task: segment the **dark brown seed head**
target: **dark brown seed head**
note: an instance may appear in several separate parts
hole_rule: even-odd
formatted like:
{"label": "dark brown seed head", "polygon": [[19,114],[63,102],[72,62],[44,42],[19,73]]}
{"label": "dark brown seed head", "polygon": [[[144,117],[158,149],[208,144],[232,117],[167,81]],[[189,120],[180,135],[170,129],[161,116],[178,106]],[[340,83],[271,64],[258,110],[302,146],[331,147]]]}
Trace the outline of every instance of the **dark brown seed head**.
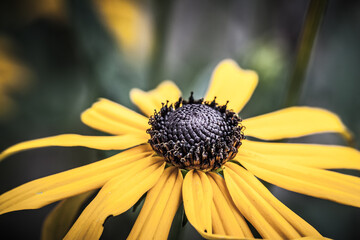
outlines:
{"label": "dark brown seed head", "polygon": [[159,112],[155,111],[154,115],[150,117],[149,123],[152,127],[146,131],[151,136],[149,143],[156,152],[164,157],[166,161],[179,168],[188,169],[200,169],[204,171],[210,171],[218,168],[236,155],[241,144],[241,140],[244,139],[243,128],[240,117],[235,113],[227,109],[227,105],[220,106],[216,103],[215,99],[211,102],[204,102],[203,99],[194,100],[192,92],[188,101],[181,98],[175,103],[170,105],[167,103],[163,105]]}

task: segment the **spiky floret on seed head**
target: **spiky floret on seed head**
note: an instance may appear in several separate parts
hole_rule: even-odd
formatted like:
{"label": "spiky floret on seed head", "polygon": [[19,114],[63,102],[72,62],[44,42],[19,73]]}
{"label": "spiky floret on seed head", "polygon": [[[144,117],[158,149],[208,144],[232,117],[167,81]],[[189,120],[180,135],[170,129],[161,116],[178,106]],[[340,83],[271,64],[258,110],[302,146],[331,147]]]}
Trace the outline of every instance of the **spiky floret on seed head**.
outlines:
{"label": "spiky floret on seed head", "polygon": [[188,100],[180,99],[173,104],[165,103],[158,113],[155,109],[154,115],[150,117],[149,122],[150,127],[147,131],[150,136],[149,143],[156,152],[164,157],[166,161],[179,168],[188,169],[200,169],[204,171],[210,171],[218,168],[236,155],[241,144],[241,140],[244,139],[243,128],[241,124],[241,118],[234,112],[227,109],[227,104],[221,106],[216,103],[216,96],[212,102],[206,102],[202,99],[196,100],[193,97],[193,92]]}

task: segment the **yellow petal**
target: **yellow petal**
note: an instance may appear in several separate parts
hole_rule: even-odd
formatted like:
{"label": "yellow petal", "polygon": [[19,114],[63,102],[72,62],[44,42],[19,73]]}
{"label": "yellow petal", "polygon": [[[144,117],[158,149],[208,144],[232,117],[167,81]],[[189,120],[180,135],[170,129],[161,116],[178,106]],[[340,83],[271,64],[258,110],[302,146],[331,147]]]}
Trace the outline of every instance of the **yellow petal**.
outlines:
{"label": "yellow petal", "polygon": [[270,160],[263,155],[255,154],[251,156],[242,156],[237,160],[251,172],[258,177],[273,184],[286,189],[292,191],[316,197],[322,198],[357,207],[360,207],[360,178],[331,171],[308,167],[282,161]]}
{"label": "yellow petal", "polygon": [[87,125],[95,129],[115,135],[128,134],[146,135],[146,129],[149,128],[148,122],[148,118],[145,117],[121,105],[106,99],[101,99],[92,105],[92,107],[83,112],[81,116],[82,121]]}
{"label": "yellow petal", "polygon": [[246,222],[243,217],[239,211],[236,207],[228,191],[223,178],[217,174],[210,172],[208,174],[210,182],[212,186],[213,192],[212,219],[213,227],[213,234],[220,235],[230,236],[238,238],[254,238]]}
{"label": "yellow petal", "polygon": [[130,91],[130,98],[133,103],[147,116],[153,115],[155,110],[159,111],[162,107],[162,103],[166,103],[168,100],[170,105],[171,104],[177,101],[181,95],[181,91],[178,88],[173,82],[169,81],[164,81],[156,88],[150,91],[146,92],[135,88]]}
{"label": "yellow petal", "polygon": [[18,152],[35,148],[47,147],[51,146],[70,147],[78,146],[91,148],[105,150],[120,150],[127,149],[134,146],[142,144],[147,142],[147,138],[136,135],[110,136],[86,136],[74,134],[63,134],[60,135],[49,137],[32,140],[23,142],[12,146],[0,153],[0,161],[9,156],[13,154]]}
{"label": "yellow petal", "polygon": [[241,155],[248,153],[258,153],[266,156],[269,161],[280,160],[288,163],[292,163],[310,167],[326,169],[355,169],[360,170],[360,152],[353,148],[340,146],[307,144],[283,143],[275,143],[244,140],[238,155],[236,157],[237,159],[241,159]]}
{"label": "yellow petal", "polygon": [[322,237],[304,237],[293,239],[294,240],[332,240],[329,238],[324,237],[320,236]]}
{"label": "yellow petal", "polygon": [[5,193],[0,196],[0,214],[8,212],[26,209],[36,209],[56,201],[76,195],[85,192],[102,187],[110,179],[118,175],[121,175],[124,171],[129,172],[140,169],[144,169],[153,164],[154,160],[150,156],[152,153],[148,146],[140,146],[101,161],[90,164],[63,172],[53,175],[35,180],[22,185]]}
{"label": "yellow petal", "polygon": [[44,222],[42,227],[41,238],[43,240],[61,240],[66,234],[75,220],[78,213],[80,209],[84,203],[95,191],[90,191],[67,199],[60,202],[49,214],[46,218]]}
{"label": "yellow petal", "polygon": [[275,239],[288,239],[299,238],[302,236],[308,236],[321,237],[321,235],[312,227],[279,201],[249,172],[243,168],[233,163],[226,163],[224,170],[224,174],[227,187],[237,207],[264,238]]}
{"label": "yellow petal", "polygon": [[211,210],[212,201],[213,195],[212,188],[209,180],[206,174],[201,171],[191,170],[186,175],[184,180],[182,193],[183,195],[184,207],[186,215],[189,221],[200,234],[207,233],[212,233]]}
{"label": "yellow petal", "polygon": [[[185,177],[182,189],[185,213],[190,223],[205,239],[246,239],[242,236],[253,236],[239,213],[236,209],[226,203],[226,206],[220,206],[226,208],[225,212],[221,212],[216,209],[215,203],[219,208],[219,204],[225,204],[225,200],[226,196],[222,195],[227,190],[222,185],[217,183],[213,178],[201,171],[190,170]],[[228,217],[236,221],[232,223],[228,222],[221,222],[222,221],[226,221],[222,218],[232,210],[235,210]],[[219,197],[212,194],[218,193],[221,194]],[[229,230],[228,227],[232,227],[234,229]],[[228,231],[230,235],[225,235]],[[213,201],[213,197],[217,197]],[[218,226],[218,222],[222,223]],[[214,185],[215,190],[212,189]],[[224,228],[226,225],[226,231]]]}
{"label": "yellow petal", "polygon": [[112,179],[104,185],[104,186],[92,202],[85,209],[67,234],[64,239],[69,239],[73,240],[80,239],[99,239],[102,233],[104,222],[108,216],[116,216],[128,210],[132,205],[136,203],[143,194],[153,187],[160,177],[164,170],[165,163],[162,158],[154,158],[153,164],[145,167],[138,167],[134,172],[130,167],[128,171],[123,171],[121,175]]}
{"label": "yellow petal", "polygon": [[239,67],[236,62],[230,59],[227,59],[220,62],[215,69],[213,73],[209,87],[205,96],[205,101],[212,101],[216,96],[216,100],[219,104],[224,105],[229,100],[228,107],[229,109],[233,109],[234,112],[240,112],[249,100],[251,97],[257,85],[258,81],[258,76],[255,71],[248,70],[244,70]]}
{"label": "yellow petal", "polygon": [[243,120],[243,125],[246,128],[245,135],[252,136],[260,139],[269,140],[274,140],[286,138],[293,138],[311,134],[330,132],[340,133],[349,141],[351,141],[352,137],[350,132],[346,128],[337,115],[329,111],[323,109],[310,107],[291,107],[266,114]]}
{"label": "yellow petal", "polygon": [[154,187],[147,194],[145,202],[137,219],[127,239],[167,239],[173,219],[181,202],[181,191],[183,179],[180,170],[174,167],[169,167],[164,172]]}

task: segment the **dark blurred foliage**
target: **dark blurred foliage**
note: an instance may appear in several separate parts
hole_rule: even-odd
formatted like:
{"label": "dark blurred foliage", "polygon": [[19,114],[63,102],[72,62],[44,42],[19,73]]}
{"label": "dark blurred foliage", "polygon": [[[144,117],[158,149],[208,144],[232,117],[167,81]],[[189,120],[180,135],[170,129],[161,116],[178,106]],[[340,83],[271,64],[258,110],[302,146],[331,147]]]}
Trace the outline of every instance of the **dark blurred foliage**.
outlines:
{"label": "dark blurred foliage", "polygon": [[[165,79],[170,79],[176,82],[186,97],[193,91],[198,98],[205,93],[211,72],[215,65],[224,58],[233,58],[244,68],[254,69],[259,73],[260,81],[253,97],[242,113],[244,118],[283,108],[289,84],[289,79],[296,54],[296,48],[309,1],[252,1],[238,0],[214,1],[198,0],[167,1],[161,0],[135,1],[149,16],[151,36],[137,35],[138,39],[151,38],[150,48],[142,55],[120,44],[102,18],[95,1],[80,0],[56,1],[9,0],[0,2],[0,34],[10,40],[15,48],[13,54],[29,72],[30,87],[21,94],[13,93],[12,97],[16,104],[16,111],[12,116],[0,120],[0,151],[21,141],[63,133],[100,134],[80,123],[80,113],[100,97],[105,97],[135,109],[129,99],[129,90],[134,87],[149,90]],[[323,107],[337,113],[356,137],[360,136],[360,67],[360,2],[354,1],[330,0],[312,55],[298,104]],[[45,148],[19,153],[0,163],[0,193],[4,192],[28,181],[92,162],[101,159],[104,155],[94,150],[79,148]],[[360,210],[355,208],[290,192],[274,187],[273,192],[280,200],[315,227],[326,237],[337,239],[360,239]],[[55,204],[40,209],[10,213],[0,216],[2,239],[39,239],[42,221]],[[109,218],[102,239],[125,238],[136,218],[137,211]],[[292,140],[298,142],[314,142],[328,144],[347,144],[340,138],[332,133]],[[201,237],[187,224],[181,235],[182,239],[193,239]],[[178,236],[175,228],[169,236]],[[360,141],[356,138],[356,147],[360,147]]]}

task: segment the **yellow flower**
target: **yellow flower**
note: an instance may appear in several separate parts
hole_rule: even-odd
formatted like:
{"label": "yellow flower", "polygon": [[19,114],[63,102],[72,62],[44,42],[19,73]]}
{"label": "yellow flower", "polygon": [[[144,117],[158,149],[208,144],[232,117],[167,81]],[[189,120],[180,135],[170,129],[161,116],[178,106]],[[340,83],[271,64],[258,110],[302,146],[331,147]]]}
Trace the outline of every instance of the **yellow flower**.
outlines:
{"label": "yellow flower", "polygon": [[0,107],[0,120],[6,119],[12,115],[16,109],[16,105],[11,96],[11,93],[20,92],[26,88],[28,84],[26,81],[25,76],[28,75],[27,71],[11,53],[12,45],[10,41],[6,37],[0,36]]}
{"label": "yellow flower", "polygon": [[[49,146],[81,146],[105,150],[115,149],[119,150],[128,149],[107,159],[27,183],[0,196],[0,213],[26,209],[35,209],[59,200],[100,188],[99,193],[85,209],[66,235],[65,239],[99,239],[102,233],[104,222],[108,216],[121,214],[135,204],[143,194],[147,193],[145,202],[128,238],[137,239],[167,238],[173,218],[179,206],[183,202],[186,215],[192,226],[205,238],[218,239],[245,239],[254,238],[245,220],[246,218],[265,239],[292,239],[304,237],[323,238],[314,228],[276,199],[257,178],[292,191],[353,206],[360,207],[360,178],[331,171],[325,169],[360,169],[360,153],[355,149],[339,146],[266,142],[243,139],[242,134],[264,140],[275,140],[325,132],[336,132],[349,139],[351,135],[336,115],[323,109],[307,107],[292,107],[240,121],[232,111],[238,113],[249,100],[258,82],[256,72],[241,69],[233,60],[224,60],[215,68],[204,102],[191,98],[187,101],[179,99],[181,93],[174,83],[168,81],[161,84],[154,90],[147,92],[135,89],[130,92],[131,99],[147,117],[146,117],[106,99],[101,99],[81,115],[82,121],[89,126],[115,136],[86,136],[67,134],[20,143],[7,149],[0,156],[1,160],[14,153],[28,149]],[[206,141],[198,141],[193,133],[199,129],[203,131]],[[174,166],[183,166],[189,170],[183,179],[182,171]],[[188,147],[187,143],[191,144],[187,152],[180,149]],[[217,163],[223,164],[219,169]]]}
{"label": "yellow flower", "polygon": [[66,1],[62,0],[26,0],[17,6],[15,12],[18,12],[19,16],[20,23],[29,23],[32,21],[42,18],[47,18],[57,20],[61,20],[59,21],[65,20],[67,14],[66,11]]}
{"label": "yellow flower", "polygon": [[138,1],[122,0],[93,0],[96,7],[101,17],[105,24],[126,54],[130,57],[135,58],[146,58],[152,44],[151,42],[152,38],[150,18],[144,7]]}

